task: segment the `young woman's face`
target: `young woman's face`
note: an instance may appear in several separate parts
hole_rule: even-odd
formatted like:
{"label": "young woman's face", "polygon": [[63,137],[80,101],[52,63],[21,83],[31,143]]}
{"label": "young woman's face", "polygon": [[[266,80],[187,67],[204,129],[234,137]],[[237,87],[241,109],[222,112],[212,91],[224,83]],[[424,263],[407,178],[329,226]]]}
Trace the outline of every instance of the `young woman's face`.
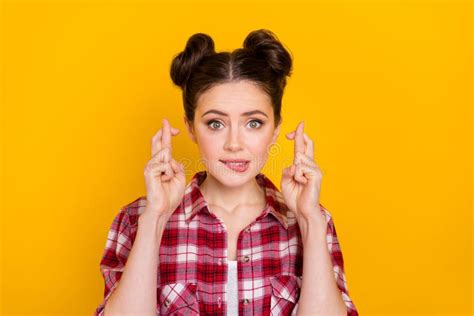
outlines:
{"label": "young woman's face", "polygon": [[[268,152],[272,143],[277,140],[281,123],[276,127],[274,123],[274,115],[270,97],[254,84],[245,80],[237,82],[220,84],[209,89],[199,97],[192,127],[185,121],[190,137],[198,146],[202,161],[210,174],[223,184],[230,187],[241,185],[251,180],[258,174],[265,164],[268,158]],[[245,161],[245,163],[232,163],[228,160],[236,160]]]}

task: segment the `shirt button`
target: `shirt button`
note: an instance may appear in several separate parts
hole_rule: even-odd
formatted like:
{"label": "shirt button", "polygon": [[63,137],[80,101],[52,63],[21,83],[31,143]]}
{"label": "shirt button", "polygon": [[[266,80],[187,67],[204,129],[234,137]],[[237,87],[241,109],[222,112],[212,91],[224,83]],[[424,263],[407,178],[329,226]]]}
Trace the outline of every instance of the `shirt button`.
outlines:
{"label": "shirt button", "polygon": [[247,299],[245,299],[242,301],[244,305],[248,305],[249,304],[249,300]]}
{"label": "shirt button", "polygon": [[249,233],[251,230],[250,228],[251,227],[247,228],[246,227],[245,232]]}
{"label": "shirt button", "polygon": [[242,258],[242,262],[247,262],[251,259],[250,258],[249,256],[245,256]]}
{"label": "shirt button", "polygon": [[219,266],[223,265],[222,264],[222,258],[219,258],[217,263],[218,263]]}
{"label": "shirt button", "polygon": [[168,299],[167,298],[164,304],[167,308],[168,307],[170,303],[170,300]]}

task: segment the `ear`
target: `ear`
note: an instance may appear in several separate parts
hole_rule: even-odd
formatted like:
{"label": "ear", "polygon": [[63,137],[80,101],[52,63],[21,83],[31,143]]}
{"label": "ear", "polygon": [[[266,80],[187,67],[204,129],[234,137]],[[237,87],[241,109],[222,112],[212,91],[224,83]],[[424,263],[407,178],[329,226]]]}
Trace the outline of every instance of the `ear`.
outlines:
{"label": "ear", "polygon": [[184,118],[184,122],[189,136],[193,142],[197,144],[197,141],[194,133],[194,129],[191,123],[190,124],[185,115]]}
{"label": "ear", "polygon": [[280,120],[277,126],[274,131],[272,138],[272,143],[275,143],[279,135],[281,126],[282,124],[283,119],[281,117]]}

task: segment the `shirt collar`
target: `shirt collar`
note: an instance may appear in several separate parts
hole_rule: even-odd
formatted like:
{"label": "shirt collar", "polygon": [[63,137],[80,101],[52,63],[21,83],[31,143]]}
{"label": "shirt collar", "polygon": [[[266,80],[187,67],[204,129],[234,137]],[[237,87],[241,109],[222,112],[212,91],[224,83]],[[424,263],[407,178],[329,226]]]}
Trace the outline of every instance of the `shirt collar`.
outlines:
{"label": "shirt collar", "polygon": [[[266,177],[263,173],[256,174],[257,183],[264,189],[266,201],[266,204],[260,216],[255,220],[258,220],[264,217],[268,214],[272,214],[286,230],[288,227],[288,209],[280,192],[270,179]],[[185,219],[186,223],[189,223],[196,214],[203,211],[208,213],[209,211],[208,205],[203,196],[199,186],[207,176],[206,170],[198,172],[194,175],[185,189],[183,203]]]}

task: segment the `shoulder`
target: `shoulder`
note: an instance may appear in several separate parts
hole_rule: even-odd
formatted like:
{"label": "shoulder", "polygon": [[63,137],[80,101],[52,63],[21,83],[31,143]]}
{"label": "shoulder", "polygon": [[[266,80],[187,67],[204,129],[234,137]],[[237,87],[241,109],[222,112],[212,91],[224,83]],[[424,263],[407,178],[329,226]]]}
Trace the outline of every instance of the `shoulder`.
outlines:
{"label": "shoulder", "polygon": [[129,222],[132,227],[134,227],[138,225],[138,219],[145,209],[147,200],[146,201],[146,196],[141,196],[127,204],[123,206],[122,210],[126,213],[125,214],[128,218]]}
{"label": "shoulder", "polygon": [[138,219],[140,215],[143,211],[146,205],[146,196],[140,196],[132,201],[125,204],[120,208],[119,212],[116,213],[111,226],[111,230],[121,233],[132,230],[138,226]]}
{"label": "shoulder", "polygon": [[[120,209],[120,210],[115,216],[112,226],[115,230],[119,230],[124,231],[126,228],[128,231],[127,233],[131,235],[135,233],[138,227],[138,220],[140,216],[145,210],[147,202],[146,196],[140,196],[124,205]],[[173,213],[171,216],[174,217],[182,215],[184,212],[184,206],[182,202]]]}

